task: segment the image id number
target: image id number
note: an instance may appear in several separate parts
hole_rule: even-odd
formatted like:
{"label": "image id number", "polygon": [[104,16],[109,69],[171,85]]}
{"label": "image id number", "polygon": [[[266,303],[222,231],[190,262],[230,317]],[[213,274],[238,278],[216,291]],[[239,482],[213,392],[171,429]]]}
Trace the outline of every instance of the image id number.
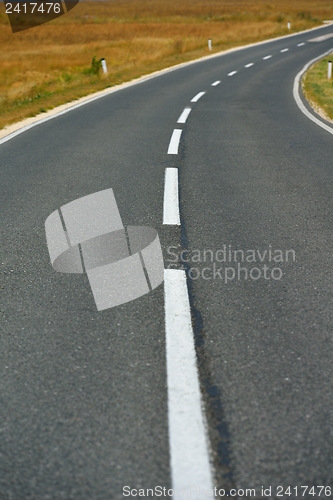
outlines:
{"label": "image id number", "polygon": [[286,489],[282,486],[278,486],[276,492],[276,496],[279,497],[289,496],[293,495],[295,497],[305,497],[310,498],[310,496],[315,497],[331,497],[331,486],[315,486],[309,487],[311,486],[292,487],[288,486]]}
{"label": "image id number", "polygon": [[51,14],[49,13],[59,14],[61,11],[61,3],[45,2],[39,3],[31,2],[25,3],[17,2],[14,3],[6,3],[5,6],[7,14],[12,14],[16,13],[27,14],[40,13]]}

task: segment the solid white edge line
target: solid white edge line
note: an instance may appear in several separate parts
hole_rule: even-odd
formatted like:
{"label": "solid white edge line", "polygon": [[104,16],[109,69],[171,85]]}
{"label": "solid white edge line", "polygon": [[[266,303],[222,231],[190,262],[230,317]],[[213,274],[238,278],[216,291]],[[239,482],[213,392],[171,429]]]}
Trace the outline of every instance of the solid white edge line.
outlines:
{"label": "solid white edge line", "polygon": [[163,225],[180,225],[179,200],[178,177],[178,168],[166,168],[165,173],[164,197],[163,204]]}
{"label": "solid white edge line", "polygon": [[333,128],[328,125],[320,120],[309,111],[304,105],[299,93],[300,84],[302,76],[311,65],[320,59],[332,53],[332,49],[331,49],[307,63],[304,67],[296,76],[294,82],[293,95],[297,105],[302,112],[311,120],[325,130],[331,134],[333,134]]}
{"label": "solid white edge line", "polygon": [[273,55],[268,55],[264,57],[263,56],[263,60],[267,60],[271,58],[272,56]]}
{"label": "solid white edge line", "polygon": [[187,107],[186,106],[177,121],[177,123],[186,123],[186,121],[191,111],[191,108]]}
{"label": "solid white edge line", "polygon": [[209,443],[205,417],[202,403],[191,319],[190,307],[186,279],[185,270],[164,269],[165,305],[166,350],[167,372],[169,442],[170,452],[170,466],[174,493],[173,500],[183,499],[185,495],[190,494],[191,500],[202,500],[204,495],[213,489],[212,470],[210,462]]}
{"label": "solid white edge line", "polygon": [[244,66],[245,68],[249,68],[253,66],[255,64],[253,63],[249,63]]}
{"label": "solid white edge line", "polygon": [[233,71],[229,73],[228,72],[228,76],[232,76],[236,74],[237,72],[238,71]]}
{"label": "solid white edge line", "polygon": [[333,128],[327,124],[323,122],[315,116],[306,108],[301,99],[299,91],[301,78],[308,68],[317,61],[326,56],[332,53],[332,48],[330,50],[312,60],[306,64],[303,68],[296,76],[294,80],[293,91],[293,95],[296,102],[301,111],[311,120],[319,126],[331,134],[333,134]]}
{"label": "solid white edge line", "polygon": [[178,152],[179,144],[182,132],[182,129],[174,129],[171,137],[168,149],[167,154],[178,154]]}
{"label": "solid white edge line", "polygon": [[214,82],[210,85],[212,86],[216,86],[220,84],[221,82],[222,81],[218,80]]}
{"label": "solid white edge line", "polygon": [[[152,73],[124,83],[105,90],[100,91],[81,98],[75,104],[75,101],[58,106],[45,114],[50,113],[50,116],[46,116],[39,118],[40,115],[30,118],[9,126],[0,132],[0,136],[9,129],[14,131],[6,133],[0,140],[0,145],[8,141],[34,127],[78,108],[101,98],[124,89],[130,87],[143,83],[149,80],[191,65],[199,63],[203,61],[219,57],[223,57],[224,55],[243,50],[253,47],[271,43],[279,40],[293,37],[316,30],[327,28],[327,24],[325,25],[312,28],[295,33],[245,45],[236,47],[212,54],[190,61],[172,66]],[[33,119],[33,123],[24,124],[31,121]]]}
{"label": "solid white edge line", "polygon": [[200,92],[194,96],[191,100],[191,102],[196,102],[206,93],[204,92]]}

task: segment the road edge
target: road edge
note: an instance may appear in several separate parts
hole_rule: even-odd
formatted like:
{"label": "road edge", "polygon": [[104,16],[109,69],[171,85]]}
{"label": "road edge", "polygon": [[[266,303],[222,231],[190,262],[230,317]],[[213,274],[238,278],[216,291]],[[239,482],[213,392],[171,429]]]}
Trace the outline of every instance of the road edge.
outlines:
{"label": "road edge", "polygon": [[77,108],[118,91],[147,81],[154,78],[196,63],[222,56],[226,54],[269,43],[279,40],[293,37],[316,30],[327,28],[328,24],[326,22],[323,26],[319,26],[295,33],[269,39],[225,50],[212,54],[166,68],[154,72],[135,79],[92,94],[90,94],[79,99],[56,107],[46,113],[43,113],[8,126],[0,131],[0,145],[10,140],[33,127],[44,123],[54,118],[62,115]]}
{"label": "road edge", "polygon": [[306,98],[306,101],[309,105],[316,115],[310,112],[305,105],[302,99],[300,91],[301,85],[301,79],[310,66],[319,60],[333,52],[333,47],[329,50],[308,62],[296,76],[294,80],[293,91],[293,96],[295,100],[297,105],[304,115],[319,126],[328,132],[333,135],[333,128],[325,118],[321,117],[319,113],[316,113],[316,110],[312,107],[310,102]]}

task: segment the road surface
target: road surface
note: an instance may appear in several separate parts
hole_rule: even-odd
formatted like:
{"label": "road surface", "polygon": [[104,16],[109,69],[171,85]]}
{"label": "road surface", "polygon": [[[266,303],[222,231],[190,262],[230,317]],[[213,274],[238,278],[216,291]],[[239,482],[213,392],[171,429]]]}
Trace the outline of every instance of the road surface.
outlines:
{"label": "road surface", "polygon": [[[333,485],[332,339],[333,137],[308,119],[296,105],[292,90],[295,76],[307,62],[332,48],[333,38],[310,42],[314,37],[333,32],[329,27],[265,43],[186,66],[104,97],[33,128],[0,145],[1,183],[1,312],[0,499],[9,500],[103,500],[124,498],[123,486],[146,489],[159,486],[172,489],[168,427],[168,382],[166,374],[165,306],[163,285],[138,299],[97,313],[86,276],[57,273],[51,267],[43,226],[50,213],[74,199],[112,187],[124,225],[151,226],[159,232],[166,268],[186,268],[201,391],[207,427],[213,485],[226,491],[255,489],[256,498],[263,498],[261,488],[272,488],[272,498],[300,498],[302,486]],[[165,171],[178,168],[180,223],[163,223]],[[284,491],[290,486],[293,493],[277,496],[281,485]]]}

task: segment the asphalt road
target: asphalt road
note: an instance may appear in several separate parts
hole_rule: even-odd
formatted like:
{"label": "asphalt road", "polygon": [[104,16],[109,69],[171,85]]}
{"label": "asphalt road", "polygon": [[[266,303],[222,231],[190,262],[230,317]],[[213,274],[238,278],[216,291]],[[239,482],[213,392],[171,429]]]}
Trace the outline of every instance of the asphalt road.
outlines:
{"label": "asphalt road", "polygon": [[[86,276],[56,273],[50,264],[43,224],[50,213],[74,199],[112,186],[124,225],[147,225],[158,230],[163,247],[166,268],[171,262],[170,245],[174,254],[186,249],[184,265],[191,274],[188,282],[202,393],[207,418],[216,485],[222,488],[255,488],[257,498],[262,498],[261,487],[272,488],[271,498],[300,498],[302,486],[333,485],[333,348],[332,344],[333,138],[301,113],[291,94],[295,75],[308,61],[332,47],[332,38],[315,44],[308,39],[333,31],[331,27],[252,47],[186,66],[107,96],[33,128],[0,145],[1,264],[0,461],[0,500],[103,500],[123,498],[123,485],[135,488],[171,487],[169,458],[163,286],[134,301],[97,313]],[[179,168],[181,227],[163,226],[164,173],[167,167]],[[166,154],[174,127],[183,130],[177,155]],[[184,125],[176,122],[186,106],[192,109]],[[279,485],[300,490],[277,496]],[[206,92],[196,103],[190,101],[199,92]],[[227,262],[220,262],[225,247]],[[306,492],[302,498],[318,498]]]}

